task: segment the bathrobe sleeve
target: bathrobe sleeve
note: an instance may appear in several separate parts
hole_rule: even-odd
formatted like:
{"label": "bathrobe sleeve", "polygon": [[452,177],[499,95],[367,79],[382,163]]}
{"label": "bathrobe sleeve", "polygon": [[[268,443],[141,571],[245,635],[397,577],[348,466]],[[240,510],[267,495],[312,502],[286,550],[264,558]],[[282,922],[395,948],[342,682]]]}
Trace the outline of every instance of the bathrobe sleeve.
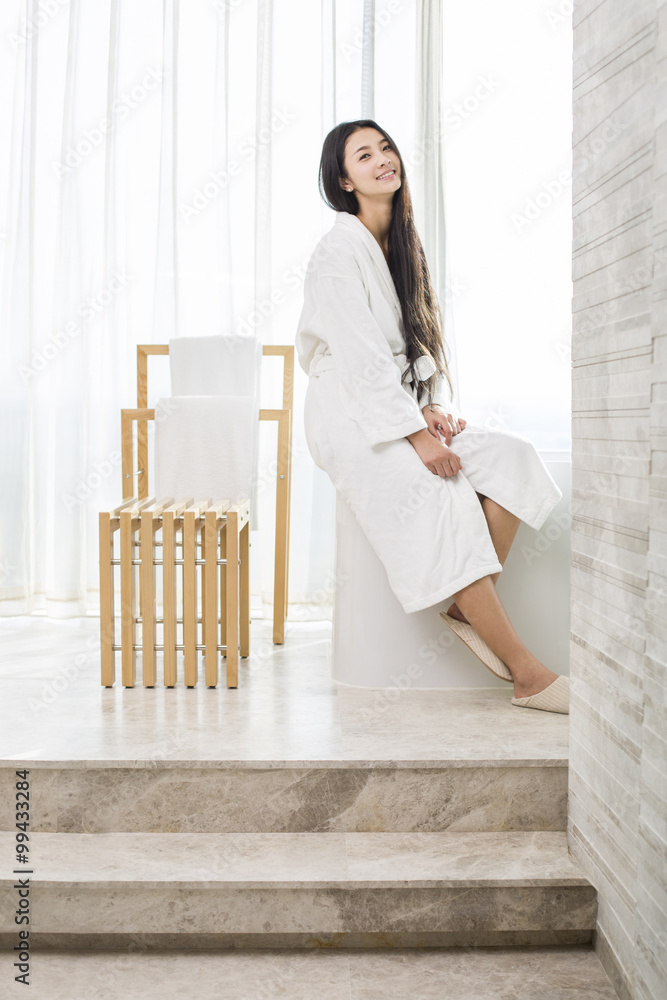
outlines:
{"label": "bathrobe sleeve", "polygon": [[[360,269],[352,252],[338,252],[335,260],[307,272],[304,289],[306,300],[312,306],[307,333],[317,335],[326,345],[333,358],[339,376],[347,413],[359,423],[370,446],[402,438],[428,426],[413,395],[401,382],[401,372],[390,347],[370,308]],[[306,331],[302,327],[300,333],[302,337]]]}
{"label": "bathrobe sleeve", "polygon": [[[433,404],[438,404],[447,413],[451,413],[456,417],[460,417],[460,412],[454,401],[449,399],[449,388],[444,376],[437,372],[436,379],[436,385],[434,393]],[[423,390],[419,397],[419,403],[420,409],[427,405],[429,401],[427,391]]]}

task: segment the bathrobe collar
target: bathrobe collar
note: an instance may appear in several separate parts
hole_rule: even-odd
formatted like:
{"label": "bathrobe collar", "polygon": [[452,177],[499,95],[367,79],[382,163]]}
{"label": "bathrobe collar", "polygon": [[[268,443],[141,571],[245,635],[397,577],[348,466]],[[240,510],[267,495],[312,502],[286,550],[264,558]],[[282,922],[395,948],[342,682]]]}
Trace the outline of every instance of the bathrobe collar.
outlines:
{"label": "bathrobe collar", "polygon": [[344,226],[357,234],[369,252],[383,280],[389,295],[400,317],[402,314],[401,305],[389,267],[381,247],[371,232],[357,216],[346,212],[336,212],[335,224]]}

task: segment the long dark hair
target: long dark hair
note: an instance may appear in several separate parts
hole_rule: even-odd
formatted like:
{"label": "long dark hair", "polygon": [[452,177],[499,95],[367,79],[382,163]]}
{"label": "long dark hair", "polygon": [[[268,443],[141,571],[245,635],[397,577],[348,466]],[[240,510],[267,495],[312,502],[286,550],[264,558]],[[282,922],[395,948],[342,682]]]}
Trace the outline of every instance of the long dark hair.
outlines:
{"label": "long dark hair", "polygon": [[415,226],[411,199],[404,165],[399,150],[387,132],[374,121],[367,119],[339,123],[329,132],[324,141],[319,170],[319,191],[327,205],[337,211],[357,215],[359,211],[359,204],[355,193],[344,190],[338,178],[347,176],[344,163],[345,145],[350,135],[363,128],[374,128],[389,142],[400,163],[401,187],[394,193],[389,237],[389,267],[401,306],[406,345],[406,357],[409,364],[403,379],[410,373],[414,384],[418,386],[417,399],[423,390],[428,390],[428,400],[432,403],[436,380],[436,373],[426,380],[418,380],[414,364],[419,355],[427,354],[432,358],[438,372],[446,378],[452,400],[453,389],[446,357],[441,309],[432,285],[423,247]]}

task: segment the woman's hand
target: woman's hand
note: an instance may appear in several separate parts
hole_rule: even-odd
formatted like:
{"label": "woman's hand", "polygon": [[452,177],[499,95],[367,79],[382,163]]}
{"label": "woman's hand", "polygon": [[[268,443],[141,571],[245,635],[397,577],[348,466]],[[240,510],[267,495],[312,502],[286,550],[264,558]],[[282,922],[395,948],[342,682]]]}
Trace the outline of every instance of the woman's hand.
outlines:
{"label": "woman's hand", "polygon": [[438,404],[433,404],[433,410],[428,404],[421,409],[428,426],[428,432],[438,440],[442,434],[445,438],[445,443],[448,447],[453,436],[465,428],[467,421],[462,418],[457,419],[450,413],[446,413],[442,407]]}
{"label": "woman's hand", "polygon": [[442,477],[455,476],[462,467],[461,459],[447,447],[437,433],[433,436],[425,427],[407,436],[422,461],[431,472]]}

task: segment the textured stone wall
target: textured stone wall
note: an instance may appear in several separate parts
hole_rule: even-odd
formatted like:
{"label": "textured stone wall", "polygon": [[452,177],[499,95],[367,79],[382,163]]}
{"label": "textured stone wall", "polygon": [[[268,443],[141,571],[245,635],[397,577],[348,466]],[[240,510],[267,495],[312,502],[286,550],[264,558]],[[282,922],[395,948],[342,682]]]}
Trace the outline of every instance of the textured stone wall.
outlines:
{"label": "textured stone wall", "polygon": [[570,848],[599,892],[596,950],[620,997],[658,1000],[667,996],[667,414],[667,8],[665,0],[578,0],[574,5],[574,29],[572,445],[573,455],[571,591],[571,703],[568,837]]}

